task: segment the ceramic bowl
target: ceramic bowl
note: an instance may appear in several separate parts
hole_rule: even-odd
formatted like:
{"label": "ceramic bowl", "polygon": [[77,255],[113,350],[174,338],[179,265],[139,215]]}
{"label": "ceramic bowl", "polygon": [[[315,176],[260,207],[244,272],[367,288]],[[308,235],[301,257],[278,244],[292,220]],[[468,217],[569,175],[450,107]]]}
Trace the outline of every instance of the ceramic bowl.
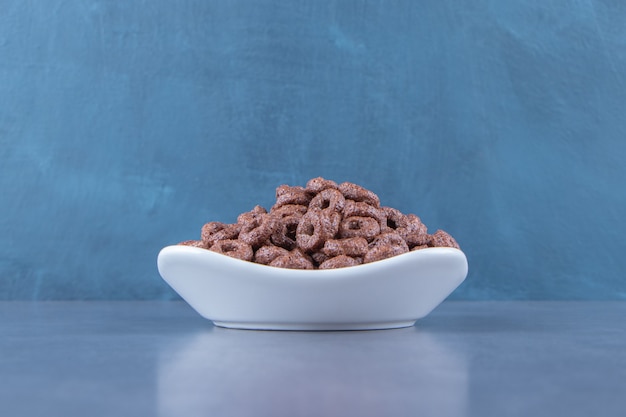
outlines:
{"label": "ceramic bowl", "polygon": [[194,309],[217,326],[244,329],[291,330],[351,330],[386,329],[412,326],[416,320],[426,316],[465,280],[468,269],[467,259],[462,251],[454,248],[431,248],[419,250],[371,263],[351,267],[326,270],[297,270],[273,267],[240,260],[200,248],[176,245],[163,248],[158,255],[158,269],[164,280]]}

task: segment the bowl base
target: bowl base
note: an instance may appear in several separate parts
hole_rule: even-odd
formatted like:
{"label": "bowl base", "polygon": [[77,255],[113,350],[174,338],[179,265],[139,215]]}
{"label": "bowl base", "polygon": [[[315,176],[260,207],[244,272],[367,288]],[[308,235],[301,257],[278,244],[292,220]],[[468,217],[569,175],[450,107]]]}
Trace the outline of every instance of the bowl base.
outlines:
{"label": "bowl base", "polygon": [[358,323],[283,323],[261,322],[244,322],[216,321],[212,321],[216,326],[234,329],[251,330],[268,330],[291,331],[335,331],[358,330],[377,330],[401,328],[414,326],[416,320],[384,322]]}

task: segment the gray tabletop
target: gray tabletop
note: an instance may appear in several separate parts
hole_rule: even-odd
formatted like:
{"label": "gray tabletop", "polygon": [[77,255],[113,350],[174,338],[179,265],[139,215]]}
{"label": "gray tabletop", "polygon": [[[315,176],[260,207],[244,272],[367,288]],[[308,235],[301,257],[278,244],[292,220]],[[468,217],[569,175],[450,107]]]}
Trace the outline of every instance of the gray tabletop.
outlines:
{"label": "gray tabletop", "polygon": [[345,332],[283,332],[232,330],[214,327],[181,302],[0,302],[0,402],[3,416],[445,416],[623,416],[626,405],[626,302],[446,302],[413,327],[393,330]]}

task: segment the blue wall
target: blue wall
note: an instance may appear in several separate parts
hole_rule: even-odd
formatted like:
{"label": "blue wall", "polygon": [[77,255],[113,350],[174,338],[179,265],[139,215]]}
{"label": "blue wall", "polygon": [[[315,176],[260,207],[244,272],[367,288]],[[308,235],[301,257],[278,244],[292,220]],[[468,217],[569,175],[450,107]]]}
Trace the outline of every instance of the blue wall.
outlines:
{"label": "blue wall", "polygon": [[384,204],[420,215],[430,229],[443,228],[457,237],[470,261],[470,275],[453,299],[626,299],[626,200],[623,183],[626,178],[626,3],[621,1],[373,1],[189,1],[0,0],[0,299],[175,299],[156,271],[156,255],[161,247],[197,236],[204,221],[231,221],[256,204],[271,206],[278,184],[302,185],[315,176],[360,183],[378,193]]}

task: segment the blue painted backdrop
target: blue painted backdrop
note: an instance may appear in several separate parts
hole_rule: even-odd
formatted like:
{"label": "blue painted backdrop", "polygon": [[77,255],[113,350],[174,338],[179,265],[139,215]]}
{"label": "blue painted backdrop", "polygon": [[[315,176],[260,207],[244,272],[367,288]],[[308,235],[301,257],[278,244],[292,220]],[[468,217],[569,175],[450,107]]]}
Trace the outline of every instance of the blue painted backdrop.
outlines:
{"label": "blue painted backdrop", "polygon": [[470,275],[453,299],[626,299],[626,201],[623,182],[626,178],[626,3],[619,1],[357,1],[188,1],[0,0],[0,299],[168,299],[176,296],[159,278],[155,262],[160,247],[198,236],[201,225],[210,219],[230,222],[256,204],[271,206],[278,184],[302,185],[314,176],[359,183],[377,192],[384,204],[420,215],[430,229],[443,228],[457,237],[469,259]]}

